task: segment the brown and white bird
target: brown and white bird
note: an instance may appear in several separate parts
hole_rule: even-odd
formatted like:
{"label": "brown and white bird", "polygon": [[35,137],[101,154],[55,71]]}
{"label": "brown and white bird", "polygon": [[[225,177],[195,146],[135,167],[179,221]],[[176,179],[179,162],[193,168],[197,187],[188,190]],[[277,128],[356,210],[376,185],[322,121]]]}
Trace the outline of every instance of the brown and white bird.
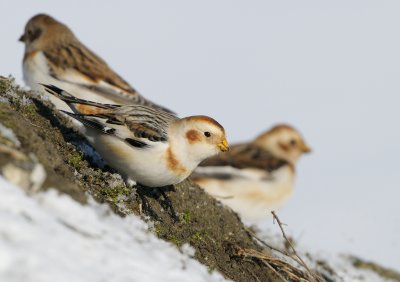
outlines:
{"label": "brown and white bird", "polygon": [[[107,63],[81,43],[67,26],[48,15],[42,14],[38,14],[30,19],[26,24],[24,33],[19,40],[25,43],[25,52],[23,60],[23,73],[26,84],[33,90],[45,93],[43,87],[38,83],[55,85],[75,95],[79,98],[102,103],[129,104],[139,104],[168,110],[147,100],[142,96],[130,85],[109,67]],[[56,108],[67,111],[70,111],[69,107],[63,102],[55,96],[49,95],[50,100],[55,104]]]}
{"label": "brown and white bird", "polygon": [[[160,187],[179,183],[188,177],[201,161],[229,149],[224,128],[215,120],[206,116],[191,116],[180,119],[168,112],[141,105],[120,105],[102,104],[79,99],[57,87],[50,85],[43,85],[47,91],[68,104],[74,113],[65,112],[83,124],[85,128],[85,136],[108,164],[120,172],[128,183],[132,181],[151,187]],[[86,111],[91,114],[84,114],[79,110],[82,105],[86,106]]]}
{"label": "brown and white bird", "polygon": [[192,179],[209,193],[234,210],[246,221],[255,221],[267,217],[270,212],[282,206],[292,194],[295,176],[295,165],[302,154],[310,152],[310,148],[297,130],[290,126],[281,124],[274,127],[250,142],[231,146],[230,152],[213,157],[202,162],[192,175]]}

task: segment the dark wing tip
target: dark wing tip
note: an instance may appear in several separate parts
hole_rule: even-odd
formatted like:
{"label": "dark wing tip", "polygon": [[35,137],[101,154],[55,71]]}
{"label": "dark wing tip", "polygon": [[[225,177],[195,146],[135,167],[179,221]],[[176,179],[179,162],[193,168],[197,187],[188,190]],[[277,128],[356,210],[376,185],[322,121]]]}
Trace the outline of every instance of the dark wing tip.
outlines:
{"label": "dark wing tip", "polygon": [[149,146],[149,145],[145,143],[138,140],[137,140],[130,138],[125,138],[125,141],[131,145],[132,146],[139,148],[144,148]]}
{"label": "dark wing tip", "polygon": [[59,111],[61,112],[81,122],[82,122],[83,118],[84,119],[83,115],[81,115],[77,114],[62,110]]}
{"label": "dark wing tip", "polygon": [[60,110],[60,112],[61,112],[68,115],[73,116],[74,116],[76,115],[72,113],[64,110]]}
{"label": "dark wing tip", "polygon": [[51,90],[59,94],[63,91],[63,90],[56,86],[52,84],[49,84],[37,83],[43,86],[46,90]]}

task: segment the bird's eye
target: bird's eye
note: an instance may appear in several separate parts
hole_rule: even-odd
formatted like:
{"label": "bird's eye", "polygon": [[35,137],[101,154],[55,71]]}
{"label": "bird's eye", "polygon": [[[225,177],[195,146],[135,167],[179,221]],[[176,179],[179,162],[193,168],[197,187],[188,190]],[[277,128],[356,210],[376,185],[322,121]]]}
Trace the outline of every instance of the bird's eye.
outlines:
{"label": "bird's eye", "polygon": [[26,39],[30,42],[32,42],[39,38],[42,32],[43,31],[39,28],[35,29],[28,29],[26,32]]}
{"label": "bird's eye", "polygon": [[211,133],[207,131],[205,133],[204,131],[204,135],[207,137],[210,137],[211,135]]}
{"label": "bird's eye", "polygon": [[291,139],[290,142],[291,145],[294,146],[298,143],[297,142],[295,139]]}

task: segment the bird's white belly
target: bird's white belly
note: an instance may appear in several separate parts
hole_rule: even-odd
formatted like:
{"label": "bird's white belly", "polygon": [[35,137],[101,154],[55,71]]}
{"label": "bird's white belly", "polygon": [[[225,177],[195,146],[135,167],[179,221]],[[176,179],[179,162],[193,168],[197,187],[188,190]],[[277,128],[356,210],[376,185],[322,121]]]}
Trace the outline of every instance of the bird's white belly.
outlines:
{"label": "bird's white belly", "polygon": [[125,177],[129,178],[143,185],[151,187],[159,187],[178,183],[184,180],[185,176],[176,174],[168,167],[166,159],[166,151],[169,145],[162,143],[158,143],[151,147],[143,148],[134,148],[131,146],[114,137],[106,135],[99,135],[90,130],[86,132],[88,139],[103,158],[109,165],[121,173]]}
{"label": "bird's white belly", "polygon": [[[226,171],[236,170],[233,178],[223,179],[219,179],[210,177],[206,177],[195,180],[195,182],[205,189],[207,192],[239,214],[243,220],[252,222],[260,220],[269,216],[271,211],[279,208],[288,200],[292,193],[293,189],[293,184],[294,178],[293,173],[287,165],[268,175],[265,171],[255,169],[239,170],[229,167]],[[211,170],[212,166],[207,169]]]}
{"label": "bird's white belly", "polygon": [[29,57],[30,58],[23,63],[23,74],[25,83],[33,90],[43,94],[50,99],[57,109],[72,112],[72,111],[65,102],[46,92],[43,87],[38,83],[47,84],[52,84],[66,91],[72,95],[78,98],[101,103],[115,103],[114,101],[106,98],[91,90],[81,86],[78,84],[88,84],[88,80],[82,75],[72,70],[64,72],[65,81],[64,81],[51,77],[46,59],[42,52],[37,52]]}

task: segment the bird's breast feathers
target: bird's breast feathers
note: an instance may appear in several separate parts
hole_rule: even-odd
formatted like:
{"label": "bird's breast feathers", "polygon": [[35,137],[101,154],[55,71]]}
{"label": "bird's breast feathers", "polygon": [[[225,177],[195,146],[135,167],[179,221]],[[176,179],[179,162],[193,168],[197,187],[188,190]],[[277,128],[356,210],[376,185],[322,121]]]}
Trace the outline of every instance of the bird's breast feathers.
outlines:
{"label": "bird's breast feathers", "polygon": [[33,51],[26,54],[24,58],[23,67],[24,80],[30,88],[34,90],[38,90],[39,88],[38,81],[45,84],[49,84],[50,82],[54,82],[54,79],[51,79],[49,72],[49,68],[45,57],[41,51]]}
{"label": "bird's breast feathers", "polygon": [[[164,186],[164,183],[171,183],[175,184],[180,182],[186,177],[188,173],[181,165],[179,161],[172,156],[167,143],[163,142],[148,142],[149,146],[142,148],[134,147],[128,143],[109,135],[101,134],[100,136],[96,131],[93,136],[89,129],[87,133],[89,140],[99,152],[106,162],[125,175],[131,177],[141,184],[148,186],[155,187]],[[171,158],[174,159],[173,164],[171,164]]]}

